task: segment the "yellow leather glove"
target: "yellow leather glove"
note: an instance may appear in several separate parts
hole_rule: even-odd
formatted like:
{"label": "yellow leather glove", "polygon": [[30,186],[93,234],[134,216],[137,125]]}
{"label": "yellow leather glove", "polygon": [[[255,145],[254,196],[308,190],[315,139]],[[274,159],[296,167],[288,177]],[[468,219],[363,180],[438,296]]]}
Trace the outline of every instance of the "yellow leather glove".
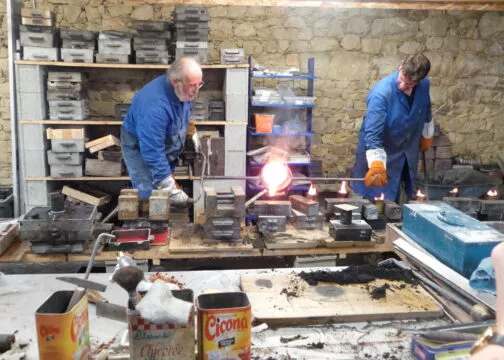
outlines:
{"label": "yellow leather glove", "polygon": [[387,184],[387,175],[385,166],[383,162],[379,160],[376,160],[371,163],[371,166],[365,176],[365,185],[369,187],[379,187],[383,186]]}
{"label": "yellow leather glove", "polygon": [[433,137],[428,138],[424,138],[422,135],[420,145],[420,151],[423,152],[427,151],[432,145],[433,141]]}

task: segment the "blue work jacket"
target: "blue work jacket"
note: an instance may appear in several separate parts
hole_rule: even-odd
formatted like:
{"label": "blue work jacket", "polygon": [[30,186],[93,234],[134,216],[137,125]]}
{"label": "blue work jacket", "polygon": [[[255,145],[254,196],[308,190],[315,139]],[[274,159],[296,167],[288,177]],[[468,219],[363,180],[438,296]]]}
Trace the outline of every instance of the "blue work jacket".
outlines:
{"label": "blue work jacket", "polygon": [[192,102],[181,102],[176,95],[165,74],[156,78],[142,88],[135,96],[122,125],[123,129],[138,139],[141,155],[145,163],[152,171],[153,184],[155,184],[172,174],[176,165],[177,160],[183,150],[192,108]]}
{"label": "blue work jacket", "polygon": [[406,190],[407,196],[411,200],[417,170],[419,153],[420,139],[424,124],[432,120],[431,105],[429,90],[430,82],[428,78],[421,80],[414,90],[413,101],[410,105],[407,95],[398,89],[397,81],[398,71],[380,80],[370,91],[366,100],[367,109],[359,135],[359,140],[354,171],[354,177],[363,178],[368,170],[368,165],[366,157],[366,150],[375,149],[384,149],[387,155],[387,170],[388,184],[383,187],[366,187],[363,182],[353,182],[352,187],[355,192],[368,199],[372,200],[384,193],[386,199],[395,201],[398,195],[401,178],[404,166],[408,165],[408,176]]}

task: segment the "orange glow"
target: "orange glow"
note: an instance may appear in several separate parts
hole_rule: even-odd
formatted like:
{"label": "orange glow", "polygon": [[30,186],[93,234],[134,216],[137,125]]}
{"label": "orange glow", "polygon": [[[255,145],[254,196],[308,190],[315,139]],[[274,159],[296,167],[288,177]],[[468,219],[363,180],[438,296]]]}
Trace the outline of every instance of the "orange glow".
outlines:
{"label": "orange glow", "polygon": [[487,196],[493,197],[497,197],[498,193],[497,190],[490,190],[487,192]]}
{"label": "orange glow", "polygon": [[308,195],[311,196],[315,196],[317,193],[316,188],[312,185],[314,184],[310,184],[310,187],[308,191]]}
{"label": "orange glow", "polygon": [[419,188],[416,194],[416,198],[419,199],[425,199],[426,197],[426,196]]}
{"label": "orange glow", "polygon": [[375,202],[378,201],[384,201],[384,193],[381,193],[381,195],[378,199],[377,197],[374,198]]}
{"label": "orange glow", "polygon": [[283,162],[275,161],[271,161],[264,165],[262,170],[261,177],[264,182],[265,187],[268,189],[269,196],[271,197],[275,196],[278,190],[283,190],[282,185],[288,185],[290,176],[288,166]]}
{"label": "orange glow", "polygon": [[347,187],[347,183],[346,181],[342,181],[340,189],[338,192],[341,194],[347,194],[348,192]]}

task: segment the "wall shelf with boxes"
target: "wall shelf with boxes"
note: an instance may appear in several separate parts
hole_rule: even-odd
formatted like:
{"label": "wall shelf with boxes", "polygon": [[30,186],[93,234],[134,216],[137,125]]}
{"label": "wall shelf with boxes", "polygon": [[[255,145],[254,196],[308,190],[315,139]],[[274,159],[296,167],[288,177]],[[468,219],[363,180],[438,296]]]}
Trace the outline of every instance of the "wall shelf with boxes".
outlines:
{"label": "wall shelf with boxes", "polygon": [[[75,120],[22,120],[18,123],[23,124],[35,124],[58,125],[122,125],[122,121],[114,120],[79,120],[78,124],[76,124]],[[196,126],[234,126],[247,125],[247,122],[228,122],[224,121],[195,121]]]}
{"label": "wall shelf with boxes", "polygon": [[[248,159],[247,175],[256,176],[265,163],[260,152],[261,147],[271,147],[283,150],[286,155],[286,160],[296,177],[313,175],[309,169],[312,165],[311,152],[312,122],[313,116],[312,111],[315,106],[314,87],[315,74],[314,70],[315,62],[313,57],[308,60],[306,73],[292,72],[273,72],[254,65],[250,56],[249,59],[249,120],[247,144]],[[309,189],[310,182],[299,181],[291,186],[290,191],[305,191]],[[264,189],[260,184],[248,182],[247,187],[248,192],[256,192]],[[276,88],[271,88],[272,83],[276,83]]]}
{"label": "wall shelf with boxes", "polygon": [[[35,206],[49,206],[47,193],[58,190],[61,184],[72,182],[115,183],[129,183],[129,177],[124,175],[116,176],[89,176],[79,173],[72,175],[50,176],[47,151],[53,149],[46,137],[47,128],[63,129],[80,128],[87,132],[98,133],[103,131],[114,134],[117,139],[122,121],[112,117],[91,116],[94,114],[83,113],[82,120],[50,120],[47,95],[48,83],[48,73],[53,71],[66,72],[84,72],[92,76],[93,72],[105,67],[111,77],[114,69],[120,71],[126,67],[128,71],[142,71],[154,69],[162,74],[162,70],[168,69],[170,65],[97,64],[26,61],[20,60],[15,62],[17,108],[16,115],[18,127],[19,177],[21,197],[20,210],[24,212]],[[214,155],[211,164],[215,165],[214,169],[220,168],[222,172],[217,174],[209,172],[208,175],[225,175],[244,176],[246,164],[246,135],[248,120],[248,64],[233,64],[231,65],[202,65],[204,82],[207,76],[220,79],[218,91],[223,100],[212,119],[210,111],[206,115],[201,115],[196,123],[200,132],[215,132],[222,141],[222,151],[216,160],[217,154]],[[177,180],[188,182],[183,186],[192,189],[194,198],[203,191],[200,182],[200,174],[191,172],[187,175],[176,175]],[[209,181],[209,185],[223,190],[235,185],[244,186],[244,182],[231,180],[214,183]],[[202,201],[195,206],[195,213],[199,213],[204,206]],[[83,152],[77,156],[82,160]],[[88,137],[94,140],[96,136]],[[216,166],[219,161],[221,166]]]}
{"label": "wall shelf with boxes", "polygon": [[[162,64],[121,64],[99,63],[64,62],[54,61],[40,61],[20,60],[16,60],[15,65],[33,65],[57,67],[78,68],[100,68],[123,69],[140,69],[165,70],[170,68],[170,65]],[[247,64],[202,64],[201,67],[203,70],[208,69],[227,69],[244,68],[248,69],[249,65]]]}

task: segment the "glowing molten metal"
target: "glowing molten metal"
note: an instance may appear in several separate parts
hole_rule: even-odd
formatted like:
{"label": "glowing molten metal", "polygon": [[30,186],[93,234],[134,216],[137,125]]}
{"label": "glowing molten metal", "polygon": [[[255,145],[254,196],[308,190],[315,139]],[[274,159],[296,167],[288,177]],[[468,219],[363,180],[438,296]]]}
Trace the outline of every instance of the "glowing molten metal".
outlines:
{"label": "glowing molten metal", "polygon": [[292,176],[291,172],[288,166],[284,162],[276,161],[271,161],[264,165],[262,169],[261,175],[261,179],[263,184],[266,188],[270,197],[275,196],[277,192],[283,190],[290,184]]}
{"label": "glowing molten metal", "polygon": [[384,199],[384,193],[381,193],[381,195],[378,199],[377,197],[374,198],[375,202],[380,201],[382,201],[383,203]]}
{"label": "glowing molten metal", "polygon": [[346,195],[348,192],[347,187],[347,183],[346,181],[342,181],[340,189],[338,192],[340,193],[338,194]]}
{"label": "glowing molten metal", "polygon": [[426,196],[423,192],[419,189],[416,194],[417,201],[418,200],[425,200]]}
{"label": "glowing molten metal", "polygon": [[489,200],[497,200],[498,198],[498,194],[497,190],[493,189],[495,190],[489,190],[486,194],[486,198]]}

